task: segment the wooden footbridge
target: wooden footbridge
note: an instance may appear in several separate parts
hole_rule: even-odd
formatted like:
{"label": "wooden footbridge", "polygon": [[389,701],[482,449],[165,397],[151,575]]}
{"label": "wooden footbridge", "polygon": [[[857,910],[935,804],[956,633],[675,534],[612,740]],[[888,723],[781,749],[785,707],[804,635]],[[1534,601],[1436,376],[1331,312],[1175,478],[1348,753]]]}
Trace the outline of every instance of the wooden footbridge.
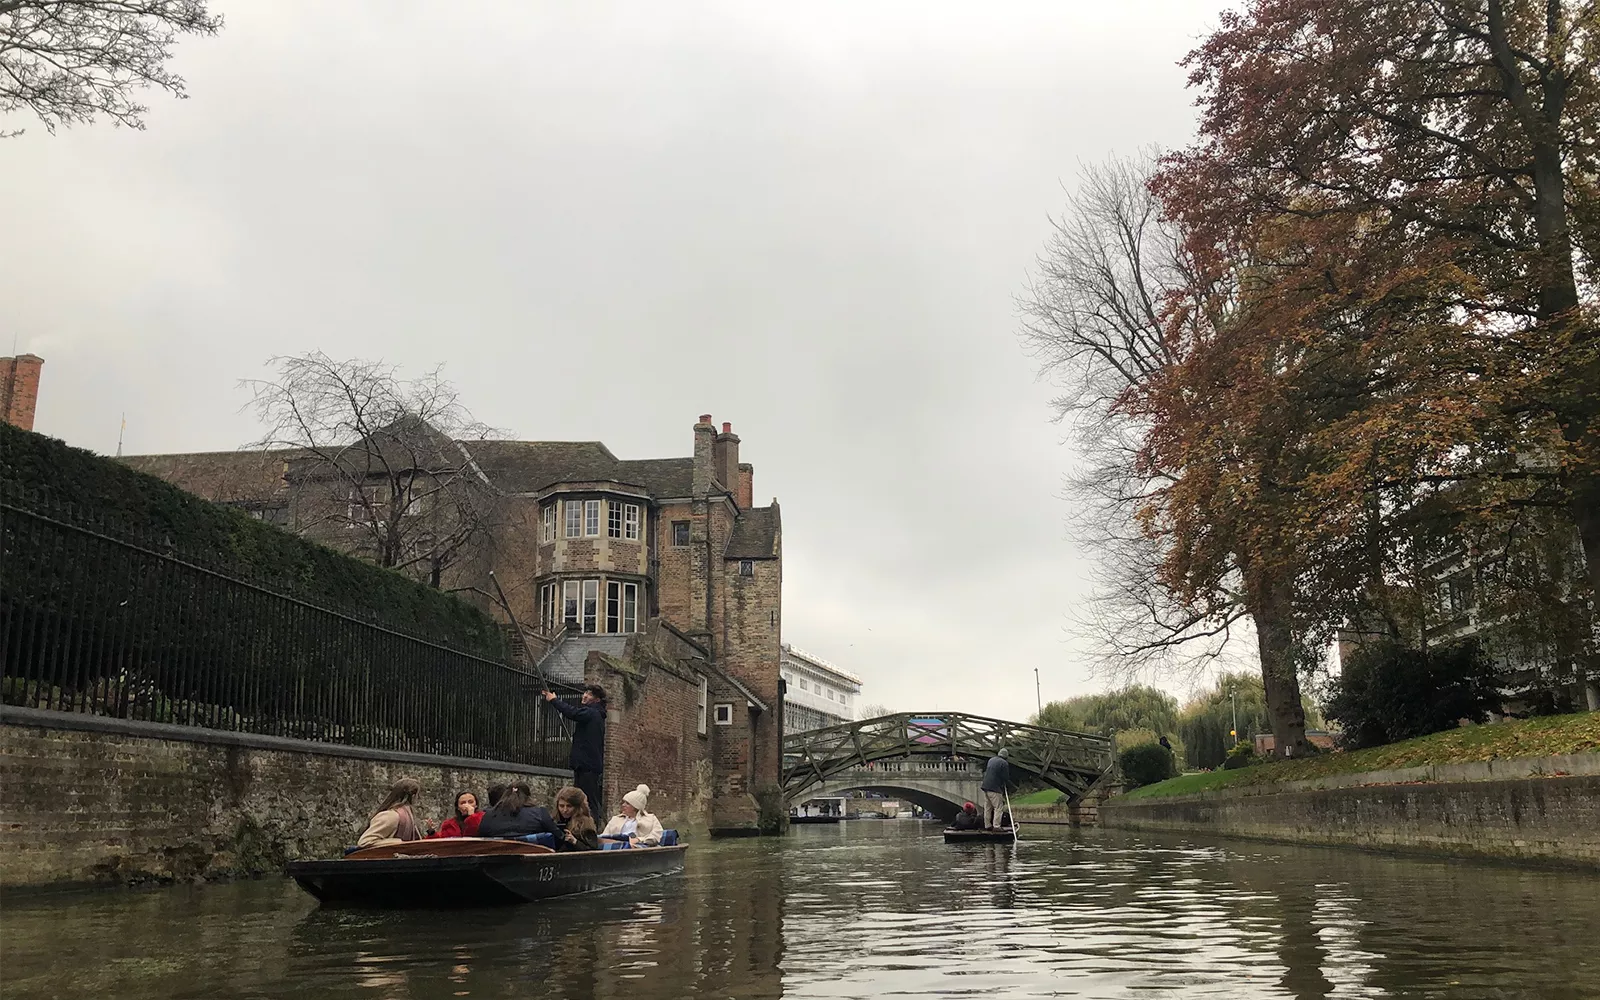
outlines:
{"label": "wooden footbridge", "polygon": [[963,773],[944,778],[951,790],[922,790],[957,805],[976,790],[970,770],[1005,747],[1014,778],[1029,775],[1066,794],[1070,802],[1076,802],[1113,767],[1112,741],[1105,736],[1051,729],[965,713],[898,713],[784,736],[783,789],[788,802],[799,803],[818,794],[846,788],[903,787],[909,778],[904,767],[880,766],[880,762],[905,761],[932,764],[941,761]]}

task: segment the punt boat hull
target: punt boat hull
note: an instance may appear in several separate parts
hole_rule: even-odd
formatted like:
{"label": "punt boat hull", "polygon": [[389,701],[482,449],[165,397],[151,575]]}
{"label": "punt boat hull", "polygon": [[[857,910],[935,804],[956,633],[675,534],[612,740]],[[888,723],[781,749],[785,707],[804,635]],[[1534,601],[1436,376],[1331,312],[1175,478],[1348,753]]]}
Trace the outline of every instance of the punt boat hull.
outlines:
{"label": "punt boat hull", "polygon": [[623,886],[682,870],[685,851],[683,846],[558,853],[532,845],[506,844],[523,850],[505,850],[497,843],[477,854],[464,851],[473,841],[459,840],[441,849],[445,841],[433,840],[357,853],[340,860],[290,862],[285,872],[324,905],[352,905],[391,908],[457,908],[525,903]]}
{"label": "punt boat hull", "polygon": [[944,839],[946,843],[1013,843],[1016,839],[1015,829],[990,830],[956,830],[946,828],[944,832]]}

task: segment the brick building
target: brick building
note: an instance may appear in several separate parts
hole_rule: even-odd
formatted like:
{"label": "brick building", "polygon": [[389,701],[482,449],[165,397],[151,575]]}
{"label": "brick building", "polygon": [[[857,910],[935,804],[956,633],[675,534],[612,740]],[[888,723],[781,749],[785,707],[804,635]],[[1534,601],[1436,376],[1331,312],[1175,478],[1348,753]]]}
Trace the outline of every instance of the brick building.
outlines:
{"label": "brick building", "polygon": [[13,357],[0,358],[0,419],[24,430],[32,430],[33,426],[43,359],[33,354],[24,354]]}
{"label": "brick building", "polygon": [[[675,822],[733,830],[757,825],[757,796],[776,788],[781,760],[782,698],[780,687],[782,556],[780,507],[753,505],[753,466],[740,461],[740,439],[725,422],[719,431],[707,414],[694,424],[692,454],[681,458],[620,460],[601,442],[446,441],[442,450],[463,455],[461,485],[492,499],[484,528],[432,580],[471,598],[502,619],[516,617],[532,661],[553,678],[601,682],[611,695],[607,740],[606,808],[639,781],[652,785],[652,809]],[[371,498],[328,489],[334,471],[298,450],[126,457],[122,461],[214,501],[236,505],[255,516],[351,551],[371,555],[369,532],[354,530],[363,520],[339,512]],[[372,521],[382,527],[386,517],[428,516],[407,499]],[[767,803],[781,817],[781,801]]]}

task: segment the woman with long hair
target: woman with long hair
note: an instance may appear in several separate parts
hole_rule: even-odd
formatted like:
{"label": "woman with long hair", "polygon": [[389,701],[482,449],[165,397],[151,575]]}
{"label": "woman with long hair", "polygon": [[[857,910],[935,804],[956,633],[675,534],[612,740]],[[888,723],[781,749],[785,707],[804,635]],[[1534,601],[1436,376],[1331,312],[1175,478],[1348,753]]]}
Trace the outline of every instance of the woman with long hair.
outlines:
{"label": "woman with long hair", "polygon": [[581,851],[600,850],[598,831],[590,810],[586,793],[577,787],[568,786],[560,790],[556,797],[556,820],[561,832],[556,839],[556,851]]}
{"label": "woman with long hair", "polygon": [[437,832],[428,835],[432,838],[445,838],[476,837],[483,815],[478,808],[478,798],[473,791],[462,791],[456,796],[453,815],[442,823]]}
{"label": "woman with long hair", "polygon": [[421,790],[419,782],[410,778],[402,778],[394,784],[358,841],[358,848],[394,845],[422,839],[423,833],[413,814],[412,807]]}
{"label": "woman with long hair", "polygon": [[537,833],[548,833],[559,836],[557,828],[548,811],[534,802],[532,790],[526,785],[519,782],[509,785],[499,800],[483,817],[478,826],[478,836],[488,838],[519,837]]}

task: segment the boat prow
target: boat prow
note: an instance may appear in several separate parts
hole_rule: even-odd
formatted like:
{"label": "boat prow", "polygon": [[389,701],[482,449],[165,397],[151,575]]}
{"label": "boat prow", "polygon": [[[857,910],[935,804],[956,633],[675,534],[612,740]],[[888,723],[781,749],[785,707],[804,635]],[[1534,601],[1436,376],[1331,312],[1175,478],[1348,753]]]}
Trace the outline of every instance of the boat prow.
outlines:
{"label": "boat prow", "polygon": [[290,862],[285,872],[323,904],[351,904],[384,907],[464,907],[521,903],[617,887],[682,870],[686,848],[677,846],[558,853],[545,846],[513,840],[451,838],[419,841],[356,851],[339,860]]}

